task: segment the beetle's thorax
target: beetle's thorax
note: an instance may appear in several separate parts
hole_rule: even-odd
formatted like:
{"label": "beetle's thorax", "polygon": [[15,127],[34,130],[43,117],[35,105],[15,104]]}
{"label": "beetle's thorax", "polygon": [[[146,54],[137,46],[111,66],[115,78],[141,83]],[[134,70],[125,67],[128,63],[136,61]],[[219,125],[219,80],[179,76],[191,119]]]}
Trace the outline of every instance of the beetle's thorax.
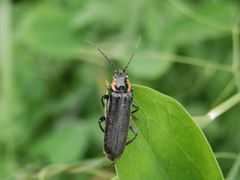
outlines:
{"label": "beetle's thorax", "polygon": [[123,92],[130,92],[131,88],[130,89],[130,84],[128,79],[128,75],[124,72],[120,70],[116,70],[118,71],[115,71],[113,78],[112,86],[112,90],[114,91]]}

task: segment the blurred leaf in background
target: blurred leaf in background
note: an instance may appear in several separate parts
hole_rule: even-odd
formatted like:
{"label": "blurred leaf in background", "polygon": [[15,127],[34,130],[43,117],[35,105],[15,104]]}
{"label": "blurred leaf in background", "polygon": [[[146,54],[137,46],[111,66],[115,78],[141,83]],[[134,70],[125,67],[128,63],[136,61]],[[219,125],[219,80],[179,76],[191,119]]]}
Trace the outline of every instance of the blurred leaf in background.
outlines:
{"label": "blurred leaf in background", "polygon": [[[37,174],[53,163],[63,163],[64,167],[60,172],[58,165],[53,174],[58,179],[71,179],[110,178],[114,172],[112,165],[105,166],[101,169],[91,167],[87,174],[77,173],[73,176],[65,169],[72,167],[72,163],[79,163],[80,165],[88,159],[102,156],[102,146],[103,136],[97,125],[97,118],[103,114],[99,98],[105,91],[105,80],[111,81],[113,70],[100,54],[93,48],[87,44],[85,40],[90,40],[97,44],[119,67],[124,67],[135,45],[137,38],[141,36],[142,40],[128,71],[131,82],[151,87],[180,101],[196,120],[201,119],[205,125],[203,130],[216,156],[225,178],[240,179],[239,168],[240,136],[239,105],[235,95],[239,93],[240,88],[239,71],[240,67],[239,42],[239,1],[235,0],[226,1],[222,0],[213,1],[195,0],[163,0],[111,1],[55,0],[48,1],[44,0],[33,1],[23,0],[1,0],[0,5],[0,112],[0,179],[26,179],[36,178]],[[216,116],[207,116],[209,112],[231,98],[235,99],[233,104]],[[75,165],[71,172],[76,170]],[[61,174],[63,170],[67,175]]]}

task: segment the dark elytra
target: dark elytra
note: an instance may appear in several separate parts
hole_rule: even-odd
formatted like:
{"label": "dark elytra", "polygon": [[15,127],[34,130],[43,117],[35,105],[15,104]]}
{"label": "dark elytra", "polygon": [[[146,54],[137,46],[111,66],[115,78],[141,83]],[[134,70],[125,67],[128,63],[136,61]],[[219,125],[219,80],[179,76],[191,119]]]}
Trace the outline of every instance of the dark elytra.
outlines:
{"label": "dark elytra", "polygon": [[124,93],[112,92],[110,96],[109,97],[109,102],[108,100],[109,105],[107,110],[105,126],[104,141],[104,151],[106,156],[113,162],[116,158],[120,157],[124,150],[126,143],[129,126],[130,120],[129,122],[130,116],[130,109],[132,102],[132,93]]}

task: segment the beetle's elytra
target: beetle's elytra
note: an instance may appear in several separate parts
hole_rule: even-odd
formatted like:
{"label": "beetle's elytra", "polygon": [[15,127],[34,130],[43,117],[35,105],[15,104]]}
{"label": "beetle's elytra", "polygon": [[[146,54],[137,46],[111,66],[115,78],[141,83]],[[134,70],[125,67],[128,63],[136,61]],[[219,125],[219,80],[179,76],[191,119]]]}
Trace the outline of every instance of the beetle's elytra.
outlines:
{"label": "beetle's elytra", "polygon": [[[97,48],[100,52],[110,63],[115,69],[112,82],[108,89],[107,93],[103,97],[102,95],[101,101],[104,108],[106,108],[105,115],[99,118],[98,122],[101,129],[104,133],[104,154],[110,161],[114,161],[119,158],[122,154],[126,145],[130,143],[136,138],[138,134],[134,127],[130,123],[130,119],[132,114],[138,110],[138,106],[133,103],[133,90],[127,74],[125,71],[129,65],[133,57],[140,40],[140,37],[134,50],[125,68],[121,70],[104,54],[102,50],[98,48],[94,45],[90,43]],[[133,138],[127,141],[127,136],[129,130],[134,134]],[[102,126],[103,123],[105,123],[105,127]]]}

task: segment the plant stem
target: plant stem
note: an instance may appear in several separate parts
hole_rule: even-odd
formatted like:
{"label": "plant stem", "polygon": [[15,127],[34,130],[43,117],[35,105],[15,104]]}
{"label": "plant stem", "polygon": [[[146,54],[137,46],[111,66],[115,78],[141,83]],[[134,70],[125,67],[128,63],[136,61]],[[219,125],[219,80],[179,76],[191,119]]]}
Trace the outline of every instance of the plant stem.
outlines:
{"label": "plant stem", "polygon": [[85,173],[98,176],[99,177],[101,177],[105,179],[109,179],[114,176],[116,175],[106,170],[98,169],[104,166],[109,165],[109,162],[105,160],[107,159],[101,158],[99,159],[95,159],[87,160],[84,162],[77,163],[71,164],[55,164],[44,167],[37,175],[37,178],[40,180],[44,180],[50,177],[52,177],[58,174],[64,173],[67,174],[78,174]]}
{"label": "plant stem", "polygon": [[176,62],[179,63],[187,64],[192,65],[199,66],[212,69],[228,72],[232,73],[232,69],[231,67],[227,65],[223,65],[218,63],[214,63],[207,61],[202,60],[197,58],[184,56],[176,55],[163,55],[163,57],[170,61]]}
{"label": "plant stem", "polygon": [[213,102],[212,101],[211,107],[213,107],[225,100],[228,96],[229,97],[232,92],[234,92],[235,88],[235,83],[234,79],[231,79],[225,86],[225,87],[217,96]]}
{"label": "plant stem", "polygon": [[217,152],[215,153],[214,153],[216,157],[216,158],[221,159],[231,159],[236,160],[238,158],[238,154],[237,153],[227,152]]}
{"label": "plant stem", "polygon": [[238,92],[238,93],[234,95],[219,105],[212,109],[206,114],[208,115],[196,116],[195,115],[194,119],[196,122],[201,128],[202,129],[204,128],[214,120],[221,115],[239,103],[240,103],[240,92]]}
{"label": "plant stem", "polygon": [[232,29],[232,43],[233,49],[232,62],[232,66],[233,72],[235,79],[238,90],[239,92],[240,90],[240,72],[239,74],[240,66],[240,56],[239,47],[240,49],[239,42],[239,29],[238,24],[240,20],[240,15],[239,17],[234,25]]}
{"label": "plant stem", "polygon": [[211,120],[214,120],[215,119],[222,114],[237,104],[240,103],[240,92],[239,92],[228,99],[221,104],[211,110],[207,113],[207,117]]}
{"label": "plant stem", "polygon": [[182,1],[176,0],[169,0],[170,3],[183,14],[186,16],[187,16],[196,21],[209,27],[224,31],[230,32],[231,30],[232,29],[228,26],[224,24],[213,20],[199,14],[194,11],[181,2]]}
{"label": "plant stem", "polygon": [[[183,56],[175,54],[158,53],[154,52],[146,52],[148,53],[143,53],[139,54],[139,52],[136,56],[136,58],[140,58],[145,59],[163,61],[168,61],[185,64],[197,66],[212,69],[230,73],[234,73],[231,65],[227,65],[221,64],[214,62],[210,62],[212,61],[211,59],[207,60],[205,60],[198,58],[186,56]],[[99,65],[104,65],[106,62],[101,60],[101,56],[99,56],[98,52],[94,52],[89,48],[87,48],[81,47],[81,53],[82,59],[80,60],[86,60],[89,62]],[[113,57],[114,60],[119,61],[129,58],[127,55],[114,54],[110,54],[110,57]],[[238,72],[240,71],[239,69]]]}
{"label": "plant stem", "polygon": [[226,180],[236,180],[237,178],[238,173],[240,168],[240,153],[239,153],[237,158],[229,172],[226,178]]}
{"label": "plant stem", "polygon": [[0,55],[1,87],[0,95],[1,97],[0,130],[0,144],[2,147],[2,153],[0,157],[0,179],[6,179],[6,177],[13,178],[9,176],[13,175],[14,169],[14,146],[13,139],[14,135],[13,131],[14,129],[12,121],[13,96],[13,86],[12,77],[11,46],[11,0],[0,0],[0,25],[1,23],[0,30]]}

